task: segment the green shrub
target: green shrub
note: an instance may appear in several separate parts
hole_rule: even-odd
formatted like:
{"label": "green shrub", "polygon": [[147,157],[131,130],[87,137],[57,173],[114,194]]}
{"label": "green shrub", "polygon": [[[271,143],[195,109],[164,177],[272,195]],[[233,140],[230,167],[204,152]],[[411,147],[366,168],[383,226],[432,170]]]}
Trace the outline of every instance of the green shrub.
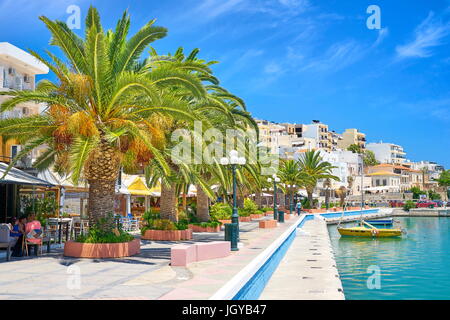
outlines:
{"label": "green shrub", "polygon": [[203,228],[212,227],[214,228],[221,225],[221,223],[217,221],[208,221],[210,222],[193,223],[191,224],[199,226]]}
{"label": "green shrub", "polygon": [[411,200],[407,200],[403,207],[404,210],[407,211],[408,211],[413,208],[416,208],[416,206],[415,202]]}
{"label": "green shrub", "polygon": [[175,223],[170,220],[166,219],[157,219],[159,220],[154,220],[153,223],[152,229],[155,230],[177,230]]}
{"label": "green shrub", "polygon": [[184,230],[188,229],[189,221],[187,220],[181,220],[177,223],[175,223],[175,226],[177,230]]}
{"label": "green shrub", "polygon": [[218,220],[227,220],[231,219],[232,213],[232,209],[230,205],[222,203],[216,203],[210,207],[210,212],[211,220],[217,221]]}
{"label": "green shrub", "polygon": [[241,217],[246,217],[250,216],[251,213],[248,211],[247,211],[243,208],[238,208],[238,215]]}
{"label": "green shrub", "polygon": [[111,223],[112,219],[112,215],[105,218],[100,219],[98,223],[90,227],[88,233],[85,235],[79,235],[76,240],[76,242],[87,243],[119,243],[132,241],[134,238],[133,236],[122,230],[120,226],[112,231],[103,231],[108,228],[104,228],[103,225],[106,223]]}
{"label": "green shrub", "polygon": [[267,211],[271,211],[274,209],[270,207],[264,207],[260,209],[262,210],[261,211],[264,213],[269,212]]}
{"label": "green shrub", "polygon": [[243,208],[239,208],[238,210],[239,216],[246,217],[251,215],[249,214],[253,214],[257,213],[258,209],[258,207],[254,201],[250,199],[246,198],[244,201],[244,205]]}

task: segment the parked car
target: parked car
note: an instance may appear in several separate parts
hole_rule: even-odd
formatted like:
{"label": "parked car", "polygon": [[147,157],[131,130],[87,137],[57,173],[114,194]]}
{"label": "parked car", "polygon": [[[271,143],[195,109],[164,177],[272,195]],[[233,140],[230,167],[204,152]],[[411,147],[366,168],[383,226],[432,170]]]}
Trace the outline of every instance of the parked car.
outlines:
{"label": "parked car", "polygon": [[441,200],[433,200],[432,202],[436,203],[436,207],[443,207],[443,201]]}
{"label": "parked car", "polygon": [[437,206],[435,202],[431,201],[427,201],[429,200],[425,201],[418,201],[416,205],[416,208],[433,208]]}
{"label": "parked car", "polygon": [[389,202],[389,206],[394,208],[395,207],[403,207],[405,203],[403,202],[405,201],[396,200],[392,200]]}

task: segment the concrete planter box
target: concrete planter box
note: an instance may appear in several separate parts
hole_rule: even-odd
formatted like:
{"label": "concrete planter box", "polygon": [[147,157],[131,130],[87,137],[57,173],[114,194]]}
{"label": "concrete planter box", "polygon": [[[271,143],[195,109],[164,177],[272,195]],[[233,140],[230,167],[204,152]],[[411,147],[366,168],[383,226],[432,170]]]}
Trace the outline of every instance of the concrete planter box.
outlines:
{"label": "concrete planter box", "polygon": [[192,238],[192,232],[191,228],[186,230],[146,230],[143,236],[142,235],[142,239],[146,240],[161,241],[170,241],[191,240]]}
{"label": "concrete planter box", "polygon": [[116,258],[132,256],[140,253],[140,239],[135,239],[129,242],[117,243],[83,243],[71,241],[66,242],[64,246],[64,256],[70,257],[83,258]]}
{"label": "concrete planter box", "polygon": [[239,222],[251,222],[251,217],[249,216],[245,217],[239,217]]}
{"label": "concrete planter box", "polygon": [[264,216],[261,214],[251,214],[250,217],[252,219],[260,219]]}
{"label": "concrete planter box", "polygon": [[264,221],[259,221],[259,228],[276,228],[277,226],[277,221],[275,220],[262,220]]}
{"label": "concrete planter box", "polygon": [[303,211],[310,213],[325,213],[326,211],[326,209],[304,209]]}
{"label": "concrete planter box", "polygon": [[216,227],[202,227],[197,225],[189,224],[188,226],[192,231],[193,232],[220,232],[220,225]]}
{"label": "concrete planter box", "polygon": [[265,216],[273,215],[273,211],[267,211],[265,214]]}

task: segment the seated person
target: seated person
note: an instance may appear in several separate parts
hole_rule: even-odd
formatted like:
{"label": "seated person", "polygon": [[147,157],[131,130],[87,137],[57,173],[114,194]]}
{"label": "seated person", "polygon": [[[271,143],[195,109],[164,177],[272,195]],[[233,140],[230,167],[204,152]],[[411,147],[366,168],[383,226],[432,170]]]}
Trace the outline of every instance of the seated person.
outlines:
{"label": "seated person", "polygon": [[20,257],[23,256],[22,249],[22,244],[25,233],[26,218],[24,215],[14,222],[13,230],[12,228],[10,235],[13,237],[17,237],[17,240],[15,245],[13,249],[12,256],[16,257]]}
{"label": "seated person", "polygon": [[40,223],[37,219],[36,221],[36,217],[35,213],[31,213],[28,217],[28,222],[25,229],[27,241],[37,244],[41,244],[42,242],[41,236],[42,234],[42,228]]}
{"label": "seated person", "polygon": [[10,222],[11,228],[10,233],[10,237],[17,238],[21,236],[22,234],[19,229],[20,228],[19,223],[19,219],[18,219],[14,217],[12,219],[11,217],[9,224]]}

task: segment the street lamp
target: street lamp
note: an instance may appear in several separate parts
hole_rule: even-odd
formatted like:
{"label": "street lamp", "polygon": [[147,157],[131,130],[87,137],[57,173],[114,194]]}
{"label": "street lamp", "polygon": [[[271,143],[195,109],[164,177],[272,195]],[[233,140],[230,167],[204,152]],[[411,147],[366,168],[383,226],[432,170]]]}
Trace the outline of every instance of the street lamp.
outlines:
{"label": "street lamp", "polygon": [[231,246],[231,251],[238,251],[237,243],[239,240],[239,218],[237,206],[237,194],[236,171],[236,165],[245,165],[246,161],[245,157],[239,157],[238,153],[235,149],[229,152],[229,157],[224,157],[220,159],[220,164],[224,166],[230,165],[232,170],[233,180],[233,203],[232,220],[232,224],[235,224],[237,229],[236,233],[232,233]]}
{"label": "street lamp", "polygon": [[274,187],[273,204],[273,211],[274,219],[277,220],[278,220],[277,201],[277,183],[281,181],[280,180],[276,175],[277,174],[273,174],[272,178],[269,177],[267,180],[270,184],[273,180]]}

